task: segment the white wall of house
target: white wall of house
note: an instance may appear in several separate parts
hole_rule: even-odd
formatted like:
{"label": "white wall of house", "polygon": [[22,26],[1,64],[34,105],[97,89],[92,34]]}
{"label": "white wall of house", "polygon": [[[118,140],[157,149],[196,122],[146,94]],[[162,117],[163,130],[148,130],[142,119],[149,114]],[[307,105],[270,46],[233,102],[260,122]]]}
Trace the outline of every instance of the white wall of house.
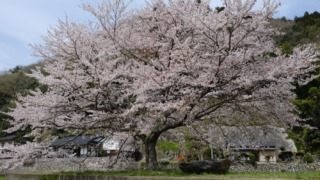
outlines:
{"label": "white wall of house", "polygon": [[83,145],[85,146],[81,146],[80,151],[80,156],[87,155],[88,151],[88,149],[87,145]]}
{"label": "white wall of house", "polygon": [[112,150],[119,150],[120,148],[121,141],[120,140],[108,139],[109,140],[105,140],[103,143],[103,150],[111,151]]}
{"label": "white wall of house", "polygon": [[5,148],[5,144],[6,143],[2,142],[0,144],[0,151],[2,154]]}
{"label": "white wall of house", "polygon": [[106,150],[107,152],[114,151],[119,151],[121,149],[123,151],[135,151],[135,146],[133,144],[129,143],[128,142],[124,143],[124,140],[114,139],[108,139],[103,142],[103,150]]}
{"label": "white wall of house", "polygon": [[277,159],[277,155],[276,150],[272,150],[264,151],[266,150],[262,150],[260,151],[259,152],[259,162],[268,163],[276,163]]}

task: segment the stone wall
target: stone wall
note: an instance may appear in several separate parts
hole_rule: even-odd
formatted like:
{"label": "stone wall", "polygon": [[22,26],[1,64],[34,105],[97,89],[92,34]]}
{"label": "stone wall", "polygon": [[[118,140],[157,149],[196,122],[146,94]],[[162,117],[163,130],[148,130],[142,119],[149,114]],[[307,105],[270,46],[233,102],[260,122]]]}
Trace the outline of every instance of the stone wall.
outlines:
{"label": "stone wall", "polygon": [[89,158],[50,158],[36,159],[25,162],[23,167],[19,167],[13,171],[27,171],[35,172],[39,171],[44,172],[51,172],[72,171],[108,171],[117,170],[140,169],[140,163],[136,162],[132,162],[118,161],[114,164],[114,160],[106,157],[91,157]]}
{"label": "stone wall", "polygon": [[[232,164],[230,167],[229,172],[237,172],[241,173],[252,172],[293,172],[314,171],[320,171],[320,162],[310,163],[311,164],[300,162],[302,161],[295,161],[297,162],[283,163],[272,163],[260,164],[252,165],[248,163],[242,163]],[[162,169],[177,169],[179,165],[175,163],[171,163],[165,166],[162,166]]]}
{"label": "stone wall", "polygon": [[298,162],[290,162],[292,163],[288,163],[262,164],[253,165],[245,163],[243,164],[235,164],[230,167],[229,172],[292,172],[311,171],[320,171],[320,162],[312,163],[310,164]]}
{"label": "stone wall", "polygon": [[[114,166],[110,167],[110,166],[114,161],[109,158],[93,157],[95,158],[67,158],[37,159],[26,162],[23,167],[14,170],[14,172],[20,171],[27,172],[50,172],[73,171],[104,171],[121,170],[144,169],[145,165],[138,162],[127,162],[123,161],[117,162]],[[265,164],[261,164],[253,165],[245,163],[232,164],[228,172],[288,172],[311,171],[320,171],[320,162],[311,163],[311,164],[304,163],[301,161],[294,161],[296,162],[287,163]],[[178,163],[170,163],[165,165],[161,165],[162,169],[178,169]]]}

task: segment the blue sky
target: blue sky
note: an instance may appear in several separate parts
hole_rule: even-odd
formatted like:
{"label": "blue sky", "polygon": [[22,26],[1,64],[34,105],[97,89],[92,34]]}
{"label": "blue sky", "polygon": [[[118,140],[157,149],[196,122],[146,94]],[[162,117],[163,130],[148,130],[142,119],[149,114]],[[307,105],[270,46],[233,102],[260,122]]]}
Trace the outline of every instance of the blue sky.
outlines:
{"label": "blue sky", "polygon": [[[32,56],[32,50],[29,46],[29,44],[41,44],[42,42],[41,36],[45,35],[50,27],[57,24],[58,19],[64,19],[66,16],[73,21],[82,22],[93,18],[91,14],[81,9],[80,6],[83,3],[88,3],[96,5],[102,2],[102,0],[0,0],[1,4],[0,9],[0,71],[7,70],[18,65],[28,65],[42,60]],[[311,13],[315,11],[320,12],[320,0],[280,0],[282,4],[275,17],[285,17],[292,20],[295,16],[302,16],[307,11]],[[133,6],[141,6],[144,0],[133,0]],[[221,5],[220,0],[213,0],[213,6]],[[260,5],[262,0],[258,0],[258,4]]]}

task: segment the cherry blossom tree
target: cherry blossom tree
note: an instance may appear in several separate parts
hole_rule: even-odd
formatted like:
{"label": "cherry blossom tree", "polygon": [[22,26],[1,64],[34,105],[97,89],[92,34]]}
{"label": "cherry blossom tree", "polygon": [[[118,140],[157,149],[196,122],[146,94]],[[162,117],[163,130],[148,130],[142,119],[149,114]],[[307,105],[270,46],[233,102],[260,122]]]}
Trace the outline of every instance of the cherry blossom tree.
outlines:
{"label": "cherry blossom tree", "polygon": [[14,169],[21,166],[29,160],[31,160],[37,157],[41,156],[42,153],[47,153],[47,150],[46,150],[44,145],[39,145],[41,144],[30,142],[25,143],[27,144],[18,145],[20,146],[11,144],[6,147],[6,153],[1,154],[2,158],[4,158],[0,165],[0,170],[2,171],[3,170]]}
{"label": "cherry blossom tree", "polygon": [[258,10],[253,10],[256,0],[223,0],[223,7],[214,9],[210,5],[210,0],[152,0],[144,7],[135,11],[129,10],[123,0],[106,1],[96,8],[85,4],[84,9],[96,16],[97,22],[75,23],[68,20],[62,21],[44,37],[45,45],[34,45],[35,55],[45,59],[44,66],[30,75],[49,87],[45,93],[39,90],[28,96],[20,97],[16,108],[8,114],[15,118],[10,132],[29,127],[33,136],[39,137],[48,130],[55,128],[81,133],[88,132],[124,132],[144,141],[147,166],[152,169],[156,169],[158,165],[155,147],[158,139],[163,132],[183,126],[188,126],[206,120],[212,124],[227,125],[243,125],[266,124],[278,126],[295,123],[295,116],[290,113],[294,108],[290,101],[294,98],[292,83],[305,83],[314,78],[308,73],[316,69],[315,63],[317,54],[312,45],[298,46],[290,57],[284,57],[274,43],[273,36],[279,32],[270,26],[269,21],[279,4],[264,0],[264,6]]}

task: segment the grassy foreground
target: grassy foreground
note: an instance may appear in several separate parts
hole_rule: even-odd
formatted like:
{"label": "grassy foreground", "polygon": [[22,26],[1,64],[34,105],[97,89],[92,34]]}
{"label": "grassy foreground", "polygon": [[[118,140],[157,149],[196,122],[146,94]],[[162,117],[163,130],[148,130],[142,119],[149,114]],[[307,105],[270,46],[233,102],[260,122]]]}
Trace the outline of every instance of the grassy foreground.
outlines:
{"label": "grassy foreground", "polygon": [[204,174],[199,175],[193,174],[185,174],[180,171],[176,170],[156,171],[138,170],[140,171],[136,171],[114,172],[97,172],[93,171],[79,172],[61,172],[56,174],[72,174],[85,175],[118,176],[147,176],[170,177],[178,177],[193,178],[197,177],[202,178],[215,178],[219,179],[228,178],[270,178],[293,179],[320,179],[320,171],[308,172],[289,172],[267,173],[229,173],[224,175]]}

